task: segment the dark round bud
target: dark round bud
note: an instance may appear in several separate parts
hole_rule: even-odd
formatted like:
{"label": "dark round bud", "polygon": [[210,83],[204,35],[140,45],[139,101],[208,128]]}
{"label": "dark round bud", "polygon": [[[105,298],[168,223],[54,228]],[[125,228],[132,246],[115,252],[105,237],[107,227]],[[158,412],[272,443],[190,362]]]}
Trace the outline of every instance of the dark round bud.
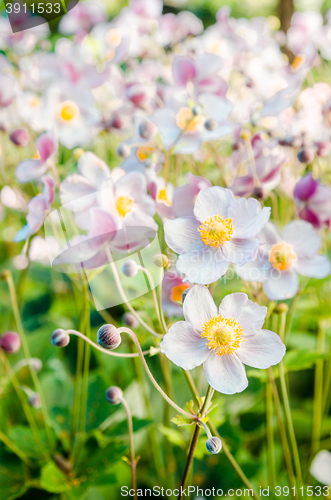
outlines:
{"label": "dark round bud", "polygon": [[139,324],[139,322],[138,320],[132,313],[128,312],[124,314],[122,318],[123,323],[127,325],[129,328],[134,329],[138,328]]}
{"label": "dark round bud", "polygon": [[158,130],[156,124],[150,120],[145,120],[140,123],[140,124],[138,128],[139,133],[142,138],[149,140],[153,138],[157,133]]}
{"label": "dark round bud", "polygon": [[218,121],[212,118],[208,119],[207,119],[204,125],[207,131],[213,131],[217,129],[219,125]]}
{"label": "dark round bud", "polygon": [[316,143],[317,151],[317,156],[322,157],[327,157],[330,152],[331,146],[330,142],[326,141],[321,141]]}
{"label": "dark round bud", "polygon": [[9,270],[4,270],[3,272],[2,270],[1,276],[0,274],[1,279],[5,281],[9,278],[11,274]]}
{"label": "dark round bud", "polygon": [[279,145],[286,147],[289,147],[298,148],[302,146],[302,137],[298,136],[287,136],[278,140]]}
{"label": "dark round bud", "polygon": [[167,256],[163,254],[157,254],[154,258],[154,262],[156,266],[161,268],[165,268],[169,267],[169,260]]}
{"label": "dark round bud", "polygon": [[113,405],[117,405],[120,404],[123,397],[123,393],[121,389],[119,387],[113,386],[107,389],[105,393],[106,400],[111,404]]}
{"label": "dark round bud", "polygon": [[30,367],[36,372],[39,372],[42,368],[42,361],[38,358],[30,358],[29,363]]}
{"label": "dark round bud", "polygon": [[124,143],[120,144],[119,144],[117,148],[117,153],[119,157],[125,158],[129,157],[131,152],[131,148],[126,144],[122,144]]}
{"label": "dark round bud", "polygon": [[8,331],[1,335],[0,340],[0,348],[4,351],[9,354],[14,354],[20,349],[21,343],[18,333],[12,331]]}
{"label": "dark round bud", "polygon": [[206,447],[208,452],[212,454],[217,454],[221,451],[222,447],[222,443],[220,438],[216,437],[212,437],[206,441]]}
{"label": "dark round bud", "polygon": [[131,259],[129,259],[123,264],[121,269],[124,275],[128,277],[133,277],[137,275],[138,271],[138,267],[135,261]]}
{"label": "dark round bud", "polygon": [[97,340],[98,344],[102,346],[104,349],[111,350],[116,349],[121,343],[121,336],[117,328],[113,325],[109,324],[106,324],[99,328],[97,335]]}
{"label": "dark round bud", "polygon": [[32,407],[36,409],[40,409],[42,405],[40,397],[37,393],[33,393],[35,394],[31,394],[28,398],[28,404]]}
{"label": "dark round bud", "polygon": [[274,308],[273,312],[276,314],[280,314],[278,315],[285,313],[285,314],[287,313],[289,308],[287,304],[285,303],[280,303]]}
{"label": "dark round bud", "polygon": [[192,114],[195,116],[201,115],[203,111],[202,107],[199,105],[197,105],[192,108]]}
{"label": "dark round bud", "polygon": [[264,192],[262,187],[256,187],[254,190],[254,196],[258,199],[263,199],[264,197]]}
{"label": "dark round bud", "polygon": [[312,162],[314,158],[314,152],[313,150],[309,148],[304,147],[299,150],[297,155],[298,159],[301,163],[307,163],[307,164]]}
{"label": "dark round bud", "polygon": [[64,330],[59,328],[59,329],[54,330],[51,336],[51,344],[57,347],[64,347],[68,345],[70,340],[70,337],[68,333]]}
{"label": "dark round bud", "polygon": [[190,288],[186,288],[182,294],[182,304],[184,304],[184,301],[187,295],[190,290]]}
{"label": "dark round bud", "polygon": [[29,142],[30,137],[28,131],[24,128],[19,128],[15,130],[10,134],[10,140],[17,146],[25,147]]}

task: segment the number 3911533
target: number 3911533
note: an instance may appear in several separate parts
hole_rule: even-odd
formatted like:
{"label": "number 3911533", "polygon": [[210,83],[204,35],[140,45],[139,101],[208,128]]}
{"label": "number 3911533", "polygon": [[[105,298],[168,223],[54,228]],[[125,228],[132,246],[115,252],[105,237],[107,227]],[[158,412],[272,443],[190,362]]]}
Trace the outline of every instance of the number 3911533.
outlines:
{"label": "number 3911533", "polygon": [[59,14],[61,11],[61,3],[42,3],[42,2],[27,4],[26,3],[22,4],[17,2],[15,3],[6,3],[6,12],[9,14],[13,13],[17,14],[22,11],[27,14],[28,10],[34,14],[44,14],[42,13],[50,14],[54,14],[52,13]]}

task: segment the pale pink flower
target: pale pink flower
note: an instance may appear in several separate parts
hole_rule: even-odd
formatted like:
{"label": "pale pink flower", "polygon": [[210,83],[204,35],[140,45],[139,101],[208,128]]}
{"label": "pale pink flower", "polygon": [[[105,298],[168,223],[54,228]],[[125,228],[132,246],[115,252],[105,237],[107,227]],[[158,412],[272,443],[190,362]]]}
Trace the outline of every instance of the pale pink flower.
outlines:
{"label": "pale pink flower", "polygon": [[47,171],[50,167],[50,162],[56,153],[58,148],[58,143],[53,131],[49,131],[38,137],[36,141],[37,159],[32,159],[24,160],[16,166],[15,175],[19,183],[25,183],[40,179]]}

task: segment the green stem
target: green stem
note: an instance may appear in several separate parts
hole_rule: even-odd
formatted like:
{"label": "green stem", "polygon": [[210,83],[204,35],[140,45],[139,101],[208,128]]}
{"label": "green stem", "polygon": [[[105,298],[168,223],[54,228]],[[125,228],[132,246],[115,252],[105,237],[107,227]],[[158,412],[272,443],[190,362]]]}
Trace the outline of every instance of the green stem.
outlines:
{"label": "green stem", "polygon": [[128,426],[129,439],[130,453],[130,457],[131,461],[130,462],[132,481],[132,487],[134,490],[134,496],[135,500],[137,500],[137,493],[136,472],[136,468],[137,462],[135,458],[134,447],[133,428],[132,417],[130,409],[127,402],[123,396],[121,400],[121,401],[125,409],[127,414]]}
{"label": "green stem", "polygon": [[267,442],[268,464],[268,468],[270,485],[273,491],[275,491],[276,481],[275,459],[274,454],[274,439],[272,419],[273,419],[272,400],[272,389],[269,380],[266,384],[266,409],[267,431]]}
{"label": "green stem", "polygon": [[[323,398],[323,378],[324,364],[323,360],[318,360],[316,363],[315,373],[314,392],[314,404],[312,435],[311,453],[312,457],[316,454],[320,447],[321,428],[322,422]],[[317,345],[317,350],[320,354],[324,352],[325,342],[325,328],[320,323],[318,328]]]}
{"label": "green stem", "polygon": [[162,280],[164,270],[162,269],[164,268],[160,268],[160,276],[158,288],[158,296],[159,308],[161,320],[165,334],[168,330],[168,328],[165,319],[162,304],[163,278]]}
{"label": "green stem", "polygon": [[6,277],[6,279],[8,286],[17,329],[20,336],[22,346],[25,357],[28,363],[29,370],[35,387],[36,392],[38,393],[42,403],[41,410],[43,416],[46,433],[49,445],[51,451],[53,448],[53,439],[51,427],[49,422],[49,418],[47,410],[46,404],[40,382],[37,374],[35,370],[34,371],[30,362],[31,356],[30,352],[23,327],[18,305],[14,282],[12,276],[12,275],[9,271]]}
{"label": "green stem", "polygon": [[140,268],[146,276],[149,282],[153,297],[154,305],[157,316],[159,323],[160,326],[164,333],[168,332],[167,331],[167,328],[162,321],[162,319],[158,302],[154,281],[151,275],[148,270],[144,267],[140,266],[138,266],[139,270]]}

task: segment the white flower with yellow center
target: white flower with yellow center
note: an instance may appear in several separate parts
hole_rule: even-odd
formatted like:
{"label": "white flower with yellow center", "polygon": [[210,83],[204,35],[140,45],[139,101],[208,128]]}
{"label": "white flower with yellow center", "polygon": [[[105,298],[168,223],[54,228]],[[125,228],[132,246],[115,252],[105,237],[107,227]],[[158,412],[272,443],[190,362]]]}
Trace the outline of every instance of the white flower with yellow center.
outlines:
{"label": "white flower with yellow center", "polygon": [[256,236],[270,217],[270,208],[262,208],[259,202],[252,198],[247,199],[241,198],[236,199],[230,190],[215,186],[201,190],[196,199],[194,207],[194,216],[165,221],[165,238],[169,247],[179,255],[176,266],[179,273],[184,274],[187,280],[193,283],[209,284],[215,281],[225,274],[230,263],[234,263],[240,266],[255,259],[258,251],[259,240]]}
{"label": "white flower with yellow center", "polygon": [[226,296],[217,308],[210,293],[204,285],[196,285],[187,293],[183,306],[185,321],[178,322],[171,326],[161,343],[161,350],[172,362],[186,370],[192,369],[202,364],[209,384],[216,390],[225,394],[232,394],[243,391],[248,384],[244,365],[261,369],[265,369],[280,362],[284,355],[286,349],[279,336],[274,332],[262,329],[267,312],[267,308],[254,303],[243,293],[235,293]]}
{"label": "white flower with yellow center", "polygon": [[78,118],[80,113],[77,105],[75,102],[67,100],[59,104],[58,109],[58,119],[64,123],[71,123]]}
{"label": "white flower with yellow center", "polygon": [[282,234],[273,223],[268,222],[259,235],[264,244],[260,246],[256,260],[236,269],[237,274],[243,279],[250,281],[262,282],[264,291],[270,300],[282,300],[293,298],[299,290],[299,275],[323,279],[329,274],[331,269],[328,257],[318,254],[322,242],[320,236],[310,223],[300,220],[295,220],[286,225]]}

